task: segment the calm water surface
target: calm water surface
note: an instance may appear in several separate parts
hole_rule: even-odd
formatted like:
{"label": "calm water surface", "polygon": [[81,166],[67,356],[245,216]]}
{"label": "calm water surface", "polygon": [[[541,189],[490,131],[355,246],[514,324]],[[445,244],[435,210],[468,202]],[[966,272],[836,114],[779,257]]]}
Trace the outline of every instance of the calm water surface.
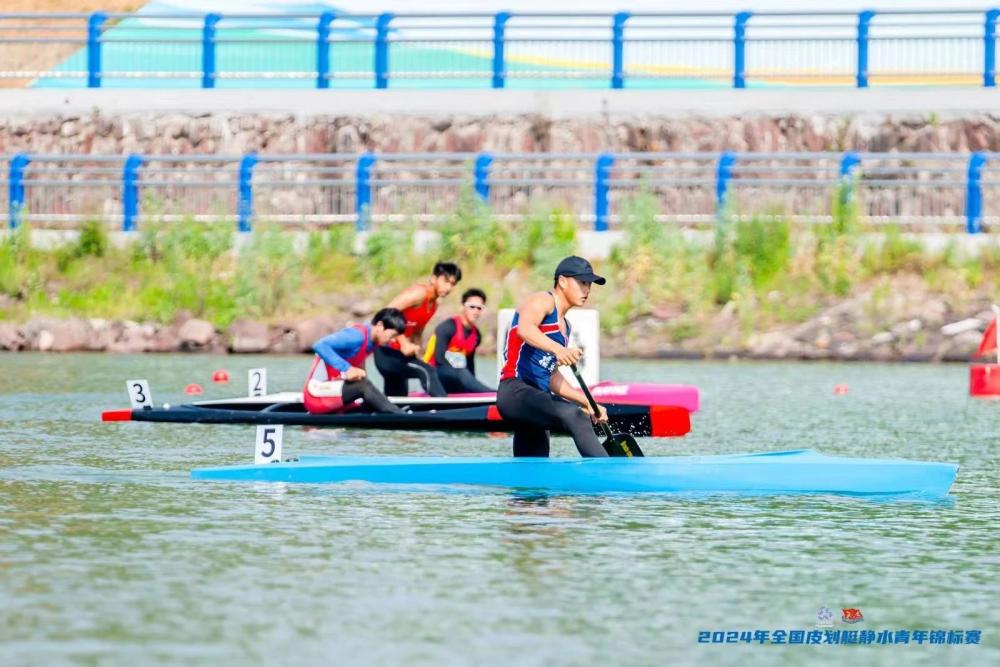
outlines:
{"label": "calm water surface", "polygon": [[[701,386],[703,407],[686,439],[644,441],[647,454],[712,454],[811,447],[832,454],[942,460],[962,465],[950,499],[936,503],[827,497],[685,498],[666,496],[519,497],[507,492],[412,492],[364,486],[301,486],[195,483],[187,477],[193,467],[247,462],[252,455],[254,427],[100,423],[100,410],[126,406],[125,379],[148,378],[156,401],[182,402],[187,382],[206,384],[206,398],[243,393],[247,368],[267,365],[272,389],[299,389],[307,357],[115,356],[4,354],[0,358],[0,659],[3,665],[289,664],[469,665],[866,664],[1000,665],[1000,465],[997,461],[1000,404],[968,400],[963,366],[604,362],[604,376],[624,381],[685,382]],[[814,630],[819,607],[833,609],[835,629],[981,629],[981,646],[781,646],[697,644],[698,630]],[[285,453],[355,454],[502,455],[509,453],[509,438],[431,433],[304,431],[290,427],[285,434]],[[839,619],[841,607],[861,608],[865,621],[849,627]],[[214,368],[226,368],[235,379],[229,387],[210,386]],[[574,456],[571,441],[557,438],[556,455]],[[834,396],[836,383],[849,383],[849,395]]]}

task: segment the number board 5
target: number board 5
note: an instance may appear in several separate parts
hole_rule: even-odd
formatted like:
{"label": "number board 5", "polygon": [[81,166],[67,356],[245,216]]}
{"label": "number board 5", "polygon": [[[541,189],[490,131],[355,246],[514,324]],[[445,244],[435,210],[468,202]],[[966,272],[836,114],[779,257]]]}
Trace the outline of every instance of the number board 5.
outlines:
{"label": "number board 5", "polygon": [[267,463],[280,462],[282,454],[283,425],[278,424],[276,425],[258,425],[256,432],[256,443],[254,461],[255,464],[262,464]]}

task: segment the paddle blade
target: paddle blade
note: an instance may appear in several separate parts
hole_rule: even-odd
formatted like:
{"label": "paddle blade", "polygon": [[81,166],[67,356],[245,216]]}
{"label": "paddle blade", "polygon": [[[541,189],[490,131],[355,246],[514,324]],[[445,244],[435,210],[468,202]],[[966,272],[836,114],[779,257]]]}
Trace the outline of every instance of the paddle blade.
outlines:
{"label": "paddle blade", "polygon": [[634,437],[628,434],[614,433],[602,443],[603,447],[610,457],[643,457],[644,455]]}

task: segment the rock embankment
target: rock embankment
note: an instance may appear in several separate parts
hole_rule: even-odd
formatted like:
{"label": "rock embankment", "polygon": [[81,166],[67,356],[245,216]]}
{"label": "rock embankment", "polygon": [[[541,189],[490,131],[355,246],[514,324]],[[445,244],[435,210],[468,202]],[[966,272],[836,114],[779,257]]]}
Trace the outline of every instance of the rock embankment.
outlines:
{"label": "rock embankment", "polygon": [[224,112],[202,113],[103,113],[97,108],[89,114],[35,112],[0,117],[0,153],[92,154],[211,155],[322,153],[397,152],[599,152],[784,151],[949,152],[1000,151],[1000,117],[994,113],[936,114],[933,109],[924,114],[761,113],[714,117],[692,114],[688,116],[645,114],[559,118],[536,114],[418,116],[386,113],[350,116],[345,115]]}
{"label": "rock embankment", "polygon": [[[968,361],[977,349],[982,333],[994,315],[986,303],[969,312],[953,312],[943,300],[930,299],[913,308],[898,307],[895,320],[873,323],[868,312],[872,295],[865,293],[831,307],[805,322],[786,328],[751,334],[736,343],[726,332],[732,323],[724,308],[715,319],[717,330],[676,344],[662,330],[663,322],[651,316],[636,320],[618,335],[602,335],[602,355],[607,357],[670,358],[746,358],[761,359],[875,361]],[[271,353],[308,353],[316,340],[359,317],[322,316],[275,324],[239,319],[223,331],[204,320],[182,315],[169,325],[76,318],[62,320],[38,316],[24,324],[0,323],[0,350],[16,351],[141,353],[150,352]],[[495,353],[495,336],[491,325],[484,328],[483,354]]]}

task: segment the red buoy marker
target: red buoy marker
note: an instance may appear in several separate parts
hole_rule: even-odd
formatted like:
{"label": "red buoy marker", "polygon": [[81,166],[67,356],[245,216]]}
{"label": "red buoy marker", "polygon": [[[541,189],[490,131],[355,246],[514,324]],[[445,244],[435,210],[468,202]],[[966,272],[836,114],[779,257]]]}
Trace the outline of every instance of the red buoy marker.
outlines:
{"label": "red buoy marker", "polygon": [[215,371],[212,378],[214,383],[221,384],[227,383],[229,380],[229,374],[224,370],[220,369],[220,370]]}
{"label": "red buoy marker", "polygon": [[187,385],[184,389],[184,393],[190,395],[195,395],[202,394],[203,392],[202,386],[196,383],[192,383]]}
{"label": "red buoy marker", "polygon": [[836,395],[845,395],[849,393],[849,388],[848,384],[844,383],[839,383],[834,386],[833,393]]}

